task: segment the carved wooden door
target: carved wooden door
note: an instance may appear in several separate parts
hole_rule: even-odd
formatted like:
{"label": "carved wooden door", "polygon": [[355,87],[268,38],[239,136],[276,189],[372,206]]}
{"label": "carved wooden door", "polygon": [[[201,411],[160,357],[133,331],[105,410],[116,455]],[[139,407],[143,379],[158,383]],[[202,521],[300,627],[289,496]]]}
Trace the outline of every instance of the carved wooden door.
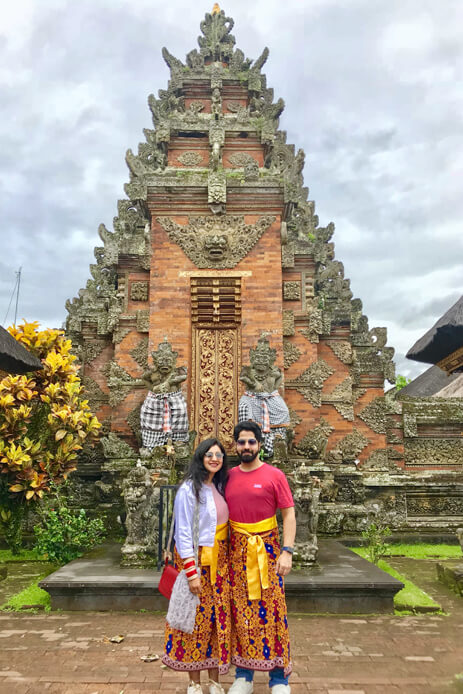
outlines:
{"label": "carved wooden door", "polygon": [[194,351],[194,370],[193,395],[194,427],[198,434],[197,442],[212,437],[218,438],[229,452],[234,451],[233,436],[233,429],[237,419],[237,405],[239,362],[239,354],[238,345],[239,329],[203,328],[193,329]]}

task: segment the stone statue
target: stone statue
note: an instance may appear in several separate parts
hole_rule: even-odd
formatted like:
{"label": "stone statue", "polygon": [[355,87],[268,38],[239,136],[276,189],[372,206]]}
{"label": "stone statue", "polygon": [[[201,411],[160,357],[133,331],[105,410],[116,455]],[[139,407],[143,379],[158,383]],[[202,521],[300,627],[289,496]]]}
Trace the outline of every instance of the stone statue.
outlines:
{"label": "stone statue", "polygon": [[263,434],[263,447],[266,454],[272,456],[275,437],[279,436],[286,441],[287,429],[290,424],[290,416],[288,408],[278,391],[283,379],[282,371],[275,366],[276,350],[271,348],[268,339],[262,334],[255,349],[250,348],[250,365],[243,366],[240,379],[248,388],[239,401],[239,421],[250,420],[257,422],[261,426]]}
{"label": "stone statue", "polygon": [[153,497],[153,484],[150,473],[146,467],[142,466],[139,460],[123,482],[123,493],[126,510],[126,518],[127,538],[121,550],[122,554],[122,565],[141,566],[151,557],[155,557],[156,549],[156,526],[155,501]]}
{"label": "stone statue", "polygon": [[318,542],[317,535],[319,512],[319,502],[321,487],[319,478],[312,476],[308,467],[302,464],[294,474],[293,485],[293,494],[295,505],[297,524],[297,531],[296,538],[297,550],[302,566],[307,566],[311,565],[316,561],[318,550]]}
{"label": "stone statue", "polygon": [[152,352],[153,366],[145,371],[142,378],[150,390],[141,408],[140,416],[142,445],[144,449],[150,450],[157,446],[161,446],[167,443],[168,439],[175,441],[188,441],[189,435],[189,426],[186,401],[180,389],[180,385],[187,377],[186,367],[176,367],[177,352],[173,352],[170,343],[165,339],[163,343],[159,344],[158,350]]}

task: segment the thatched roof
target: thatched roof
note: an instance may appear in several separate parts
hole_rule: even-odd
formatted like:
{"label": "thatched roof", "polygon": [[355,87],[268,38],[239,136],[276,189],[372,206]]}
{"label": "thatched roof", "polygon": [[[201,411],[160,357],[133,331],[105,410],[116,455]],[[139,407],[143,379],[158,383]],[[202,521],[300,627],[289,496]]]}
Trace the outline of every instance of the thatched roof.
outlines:
{"label": "thatched roof", "polygon": [[43,368],[40,360],[28,352],[26,348],[13,337],[0,325],[0,370],[13,374],[24,374],[28,372],[38,370]]}
{"label": "thatched roof", "polygon": [[406,355],[407,358],[421,362],[435,364],[462,347],[463,347],[463,295],[435,324],[427,333],[416,342]]}
{"label": "thatched roof", "polygon": [[445,397],[445,395],[438,395],[442,390],[448,387],[460,377],[457,373],[449,375],[444,371],[438,367],[434,365],[418,376],[406,386],[401,389],[398,394],[399,400],[402,396],[413,397],[428,397],[430,396]]}
{"label": "thatched roof", "polygon": [[448,398],[463,398],[463,374],[455,374],[456,378],[453,380],[448,379],[449,382],[447,384],[443,389],[435,393],[433,397]]}

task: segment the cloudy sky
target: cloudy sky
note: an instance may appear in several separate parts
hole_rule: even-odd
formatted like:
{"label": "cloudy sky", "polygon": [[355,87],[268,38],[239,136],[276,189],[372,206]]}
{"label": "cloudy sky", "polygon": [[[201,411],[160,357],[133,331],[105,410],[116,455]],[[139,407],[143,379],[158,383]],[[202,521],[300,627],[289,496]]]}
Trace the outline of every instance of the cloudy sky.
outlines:
{"label": "cloudy sky", "polygon": [[[463,215],[462,175],[463,153],[463,41],[463,2],[457,0],[230,0],[221,7],[234,19],[237,44],[249,58],[257,58],[266,44],[271,53],[265,68],[269,84],[287,103],[279,125],[288,132],[288,140],[306,151],[305,180],[323,226],[335,222],[336,257],[343,262],[355,296],[361,297],[371,326],[388,326],[389,343],[396,348],[397,372],[414,377],[425,367],[404,359],[405,352],[463,292],[463,235],[459,229]],[[0,33],[0,199],[2,215],[0,270],[0,322],[6,326],[14,320],[14,299],[8,312],[18,268],[23,267],[17,319],[39,320],[46,327],[60,327],[65,318],[64,303],[86,285],[100,221],[110,229],[128,172],[123,158],[128,147],[136,152],[144,127],[152,127],[146,97],[166,86],[169,73],[160,53],[164,45],[181,60],[196,44],[201,18],[212,9],[212,0],[203,6],[183,0],[18,0],[3,5]]]}

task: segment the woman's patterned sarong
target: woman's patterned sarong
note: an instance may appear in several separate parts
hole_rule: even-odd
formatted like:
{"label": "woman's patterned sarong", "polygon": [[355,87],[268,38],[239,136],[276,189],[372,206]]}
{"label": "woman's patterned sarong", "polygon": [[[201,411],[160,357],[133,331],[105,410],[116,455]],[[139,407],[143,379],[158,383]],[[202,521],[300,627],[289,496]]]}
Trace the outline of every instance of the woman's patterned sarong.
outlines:
{"label": "woman's patterned sarong", "polygon": [[286,677],[292,672],[287,614],[284,592],[284,581],[276,572],[276,562],[280,553],[278,528],[274,528],[270,531],[259,533],[264,542],[268,561],[268,588],[262,588],[260,600],[248,600],[248,585],[246,572],[248,537],[232,529],[230,543],[230,565],[229,570],[231,590],[232,633],[231,663],[237,666],[253,670],[269,671],[275,668],[283,668]]}
{"label": "woman's patterned sarong", "polygon": [[[211,566],[204,566],[201,560],[201,547],[199,553],[199,560],[201,583],[200,603],[197,608],[194,633],[189,634],[173,629],[167,623],[165,631],[165,652],[161,661],[172,669],[180,671],[194,671],[217,668],[220,674],[228,673],[230,662],[230,631],[231,627],[230,610],[230,589],[228,575],[228,539],[226,540],[216,540],[217,552],[216,584],[211,584]],[[183,562],[175,549],[174,560],[176,568],[182,570]]]}

